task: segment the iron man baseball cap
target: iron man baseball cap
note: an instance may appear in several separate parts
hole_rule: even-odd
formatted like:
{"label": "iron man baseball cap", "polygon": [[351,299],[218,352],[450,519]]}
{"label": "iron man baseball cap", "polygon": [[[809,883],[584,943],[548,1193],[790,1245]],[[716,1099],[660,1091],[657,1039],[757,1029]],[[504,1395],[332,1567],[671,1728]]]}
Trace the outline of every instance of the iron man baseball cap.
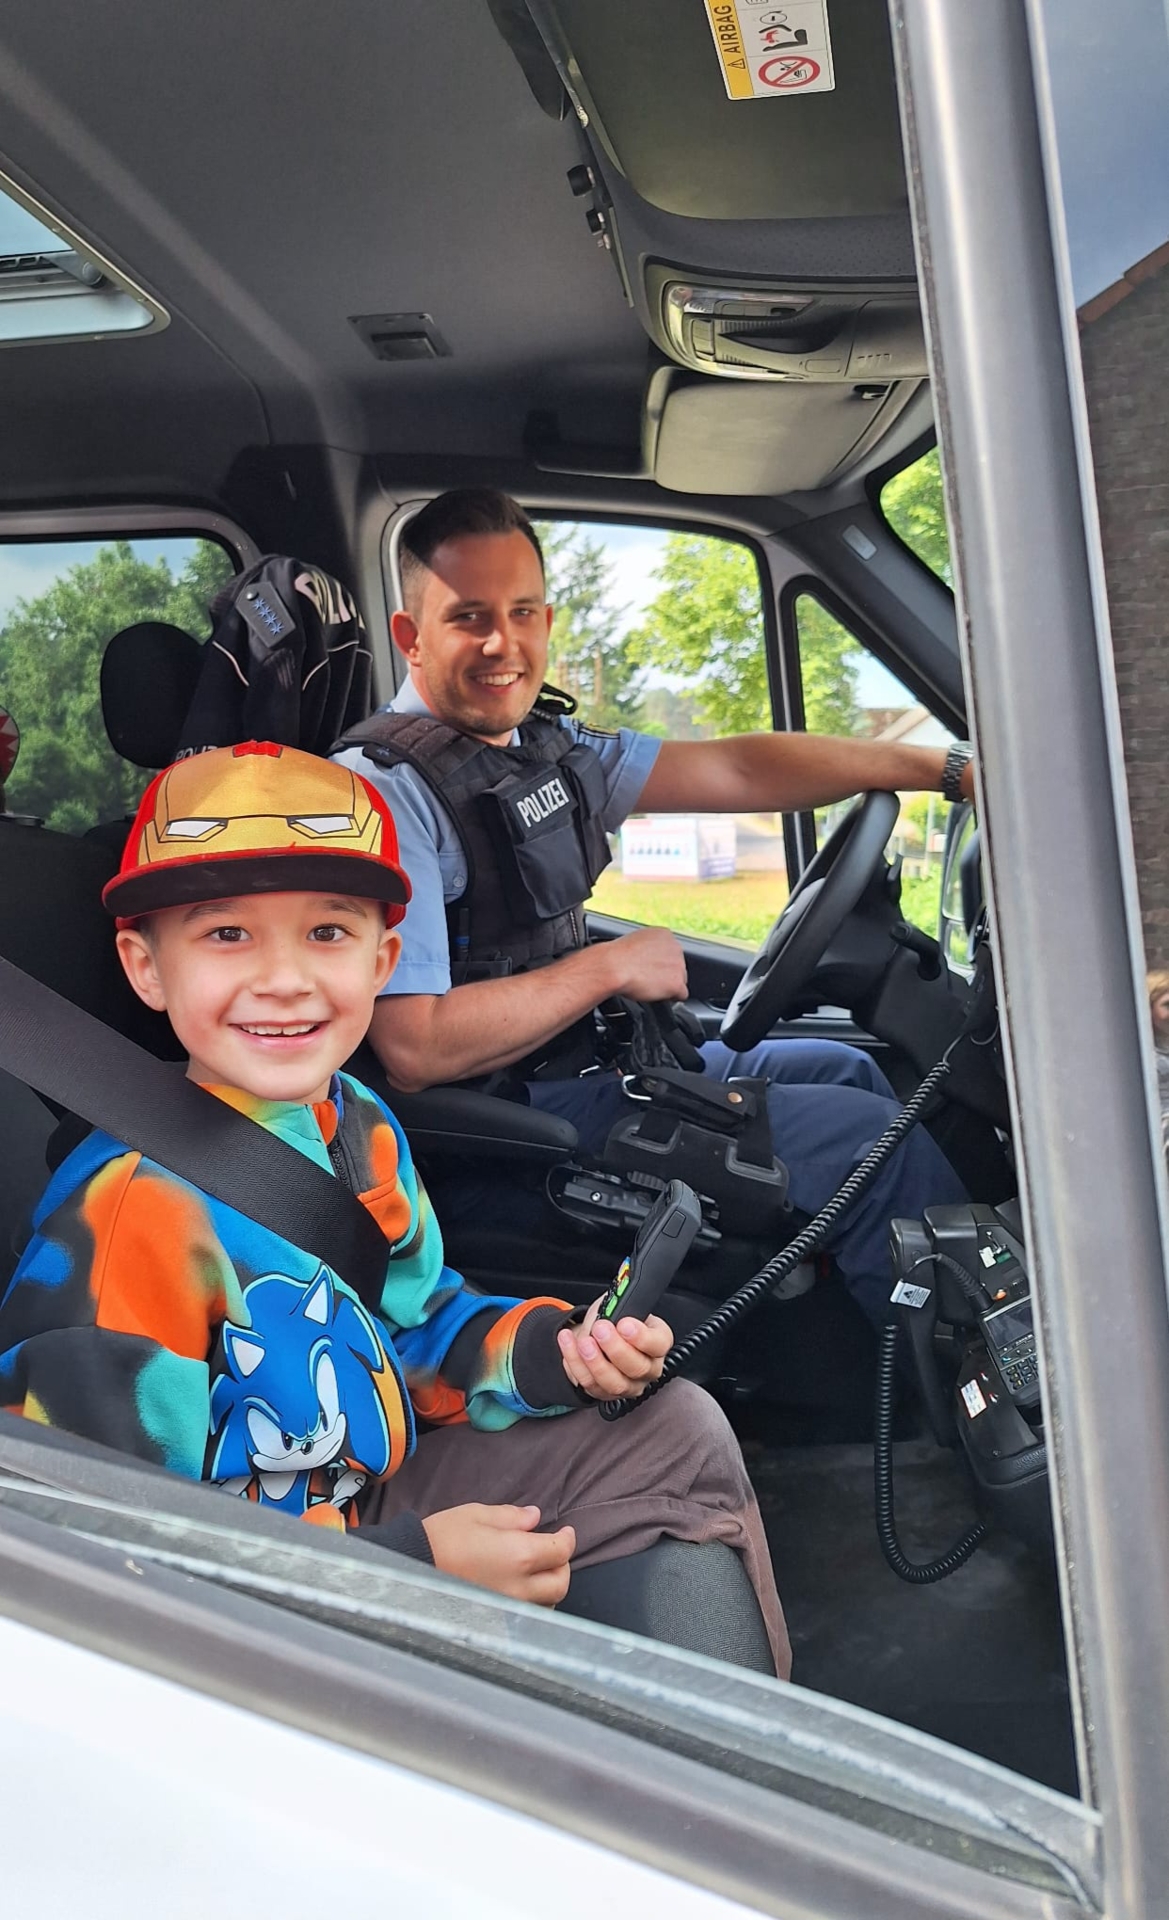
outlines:
{"label": "iron man baseball cap", "polygon": [[261,892],[340,892],[385,903],[387,925],[400,922],[412,891],[399,862],[396,828],[388,806],[370,783],[341,765],[290,747],[254,741],[190,755],[164,769],[145,791],[124,849],[119,872],[103,889],[103,903],[122,925],[157,909]]}

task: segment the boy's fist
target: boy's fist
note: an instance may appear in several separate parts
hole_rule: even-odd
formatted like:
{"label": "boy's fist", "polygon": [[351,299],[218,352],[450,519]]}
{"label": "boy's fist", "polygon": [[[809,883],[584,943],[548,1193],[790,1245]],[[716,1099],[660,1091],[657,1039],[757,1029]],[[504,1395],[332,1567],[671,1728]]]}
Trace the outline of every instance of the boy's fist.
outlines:
{"label": "boy's fist", "polygon": [[665,1357],[673,1344],[673,1332],[664,1320],[653,1314],[643,1321],[627,1316],[615,1324],[597,1318],[603,1296],[591,1305],[581,1326],[563,1328],[557,1337],[566,1374],[572,1383],[598,1401],[641,1396],[647,1385],[661,1375]]}
{"label": "boy's fist", "polygon": [[437,1569],[513,1598],[554,1607],[568,1592],[571,1558],[576,1545],[574,1529],[568,1525],[549,1535],[534,1532],[540,1521],[540,1508],[471,1503],[431,1515],[423,1520]]}

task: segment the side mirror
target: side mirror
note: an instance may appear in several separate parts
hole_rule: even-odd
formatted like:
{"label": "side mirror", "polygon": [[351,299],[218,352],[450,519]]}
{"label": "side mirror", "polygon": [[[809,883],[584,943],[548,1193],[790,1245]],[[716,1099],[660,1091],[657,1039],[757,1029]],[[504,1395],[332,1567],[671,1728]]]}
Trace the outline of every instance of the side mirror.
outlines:
{"label": "side mirror", "polygon": [[949,965],[969,974],[971,965],[971,937],[983,907],[980,834],[973,805],[968,802],[952,809],[947,829],[940,900],[938,939]]}

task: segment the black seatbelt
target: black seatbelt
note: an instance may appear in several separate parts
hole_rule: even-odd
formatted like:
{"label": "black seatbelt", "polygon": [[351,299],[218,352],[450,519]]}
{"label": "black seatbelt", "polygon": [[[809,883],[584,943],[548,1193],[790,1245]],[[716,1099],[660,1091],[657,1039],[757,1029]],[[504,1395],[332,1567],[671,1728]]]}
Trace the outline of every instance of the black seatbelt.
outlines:
{"label": "black seatbelt", "polygon": [[0,957],[0,1066],[41,1094],[328,1265],[374,1313],[378,1311],[390,1250],[374,1219],[347,1186],[298,1151],[114,1030]]}

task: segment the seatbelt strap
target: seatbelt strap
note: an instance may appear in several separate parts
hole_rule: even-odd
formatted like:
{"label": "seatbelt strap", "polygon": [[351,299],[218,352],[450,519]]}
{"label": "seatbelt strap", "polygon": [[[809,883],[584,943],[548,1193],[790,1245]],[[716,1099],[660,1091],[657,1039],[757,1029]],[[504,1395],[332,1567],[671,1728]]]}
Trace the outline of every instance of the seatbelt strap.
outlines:
{"label": "seatbelt strap", "polygon": [[369,1311],[378,1313],[389,1253],[388,1242],[370,1214],[347,1186],[291,1146],[13,964],[0,957],[0,1068],[151,1160],[325,1263],[355,1291]]}

